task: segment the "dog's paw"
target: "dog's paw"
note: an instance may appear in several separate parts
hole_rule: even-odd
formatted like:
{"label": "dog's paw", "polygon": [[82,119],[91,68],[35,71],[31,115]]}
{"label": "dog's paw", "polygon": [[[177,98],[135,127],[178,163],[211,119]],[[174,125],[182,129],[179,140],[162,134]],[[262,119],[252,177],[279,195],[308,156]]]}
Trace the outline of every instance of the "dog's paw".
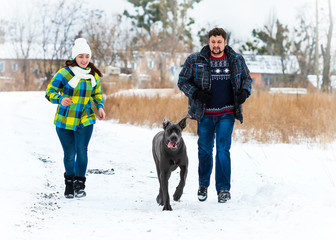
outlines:
{"label": "dog's paw", "polygon": [[157,203],[161,206],[163,206],[163,200],[161,196],[159,195],[161,194],[159,194],[156,199]]}
{"label": "dog's paw", "polygon": [[177,201],[181,198],[183,191],[179,189],[176,189],[176,190],[173,196],[174,201]]}
{"label": "dog's paw", "polygon": [[162,211],[172,211],[172,208],[170,204],[166,204],[166,206],[165,204]]}

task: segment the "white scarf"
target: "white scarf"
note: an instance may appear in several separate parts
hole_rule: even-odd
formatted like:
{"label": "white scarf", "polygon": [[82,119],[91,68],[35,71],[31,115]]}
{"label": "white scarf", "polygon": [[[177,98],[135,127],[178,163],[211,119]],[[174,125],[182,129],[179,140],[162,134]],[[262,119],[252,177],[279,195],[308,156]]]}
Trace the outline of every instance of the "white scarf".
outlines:
{"label": "white scarf", "polygon": [[90,68],[87,70],[81,68],[76,66],[77,67],[71,67],[71,66],[69,67],[74,74],[74,76],[68,83],[71,87],[76,88],[76,87],[81,79],[91,79],[91,82],[92,88],[96,86],[96,81],[93,75],[88,73],[92,70]]}

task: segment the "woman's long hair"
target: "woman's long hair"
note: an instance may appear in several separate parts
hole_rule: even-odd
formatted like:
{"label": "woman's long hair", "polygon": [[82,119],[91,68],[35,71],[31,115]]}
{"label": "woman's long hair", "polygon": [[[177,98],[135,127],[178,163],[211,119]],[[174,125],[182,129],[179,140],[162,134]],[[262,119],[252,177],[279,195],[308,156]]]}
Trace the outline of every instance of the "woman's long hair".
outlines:
{"label": "woman's long hair", "polygon": [[[92,74],[94,77],[96,72],[101,78],[103,76],[100,70],[91,62],[89,62],[88,66],[91,70],[89,74]],[[78,65],[75,59],[71,60],[66,60],[65,63],[65,67],[69,67],[69,66],[73,67],[78,66]]]}

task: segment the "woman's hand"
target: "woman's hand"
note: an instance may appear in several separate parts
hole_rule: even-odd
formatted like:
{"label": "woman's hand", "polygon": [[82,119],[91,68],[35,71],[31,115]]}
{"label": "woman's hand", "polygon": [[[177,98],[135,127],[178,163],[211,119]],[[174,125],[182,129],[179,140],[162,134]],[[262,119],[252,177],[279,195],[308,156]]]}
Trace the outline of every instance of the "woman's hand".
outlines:
{"label": "woman's hand", "polygon": [[61,104],[64,106],[68,106],[72,104],[72,99],[70,98],[64,98],[61,100]]}
{"label": "woman's hand", "polygon": [[103,108],[99,108],[98,113],[100,121],[101,120],[105,119],[106,114],[105,113],[104,109]]}

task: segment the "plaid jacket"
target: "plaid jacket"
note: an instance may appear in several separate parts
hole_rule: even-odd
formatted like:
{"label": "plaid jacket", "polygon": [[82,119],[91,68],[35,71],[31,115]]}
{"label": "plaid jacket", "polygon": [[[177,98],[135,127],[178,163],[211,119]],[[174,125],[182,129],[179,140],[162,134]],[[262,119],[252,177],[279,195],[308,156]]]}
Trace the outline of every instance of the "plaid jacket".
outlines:
{"label": "plaid jacket", "polygon": [[[201,51],[190,55],[186,60],[179,75],[178,86],[181,91],[188,97],[189,103],[188,112],[194,120],[195,119],[200,122],[203,117],[206,107],[206,105],[197,100],[192,99],[192,95],[197,89],[201,90],[210,91],[211,87],[210,72],[210,50],[209,45],[206,45]],[[244,89],[248,91],[249,96],[251,93],[252,80],[249,74],[249,72],[244,59],[241,55],[236,53],[230,46],[226,46],[224,50],[229,62],[230,76],[233,89],[235,106],[235,117],[243,123],[242,105],[237,104],[237,95],[240,89]]]}
{"label": "plaid jacket", "polygon": [[[77,88],[72,88],[68,83],[75,74],[67,67],[66,67],[59,70],[51,80],[46,90],[46,97],[52,104],[58,104],[57,111],[54,120],[54,124],[58,127],[65,129],[76,131],[79,127],[84,127],[96,123],[96,116],[92,104],[91,97],[97,109],[104,108],[104,102],[102,98],[101,83],[100,79],[97,73],[95,75],[97,85],[92,90],[91,80],[81,79],[76,87]],[[61,104],[61,100],[66,97],[72,99],[72,104],[66,107]]]}

